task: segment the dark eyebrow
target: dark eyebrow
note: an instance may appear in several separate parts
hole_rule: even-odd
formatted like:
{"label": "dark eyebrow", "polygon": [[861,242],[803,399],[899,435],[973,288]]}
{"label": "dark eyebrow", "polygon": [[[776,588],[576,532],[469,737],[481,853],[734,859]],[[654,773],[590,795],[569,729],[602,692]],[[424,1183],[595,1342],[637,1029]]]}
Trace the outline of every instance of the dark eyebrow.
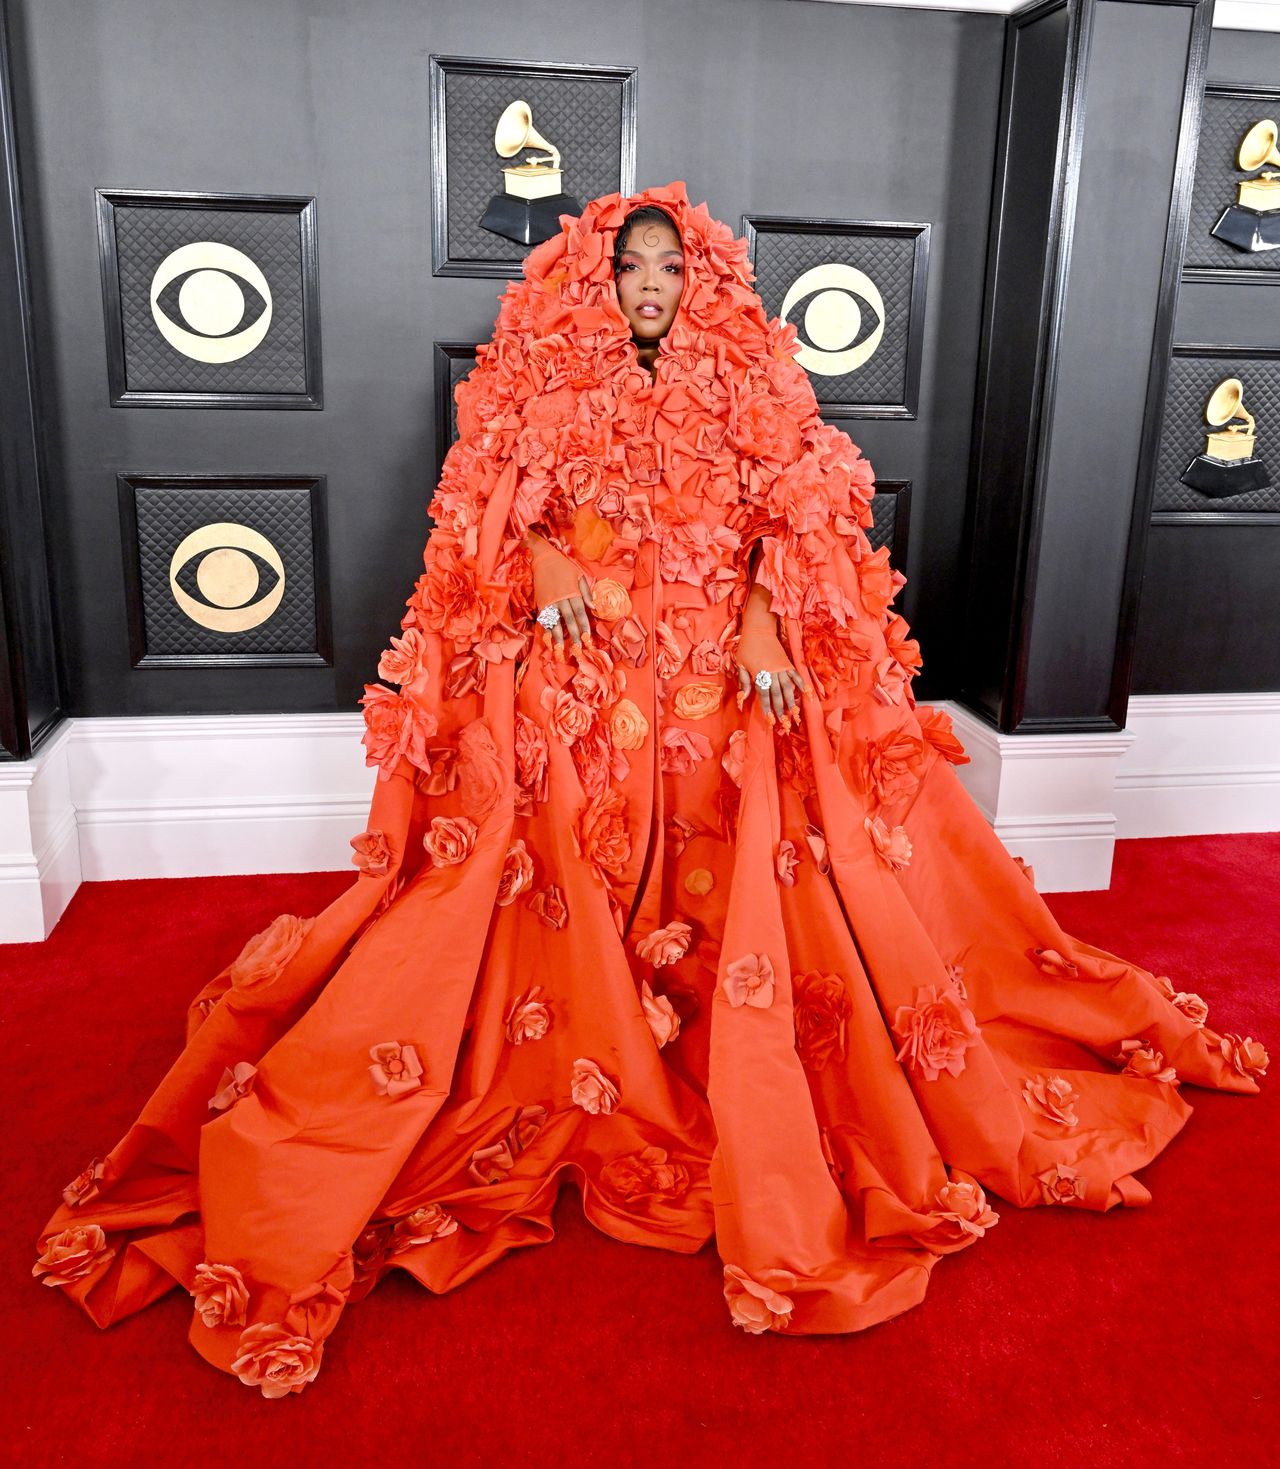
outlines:
{"label": "dark eyebrow", "polygon": [[[680,256],[682,259],[683,253],[681,250],[669,250],[661,253],[663,258],[670,256]],[[635,251],[628,248],[622,251],[622,255],[640,255],[641,252]]]}

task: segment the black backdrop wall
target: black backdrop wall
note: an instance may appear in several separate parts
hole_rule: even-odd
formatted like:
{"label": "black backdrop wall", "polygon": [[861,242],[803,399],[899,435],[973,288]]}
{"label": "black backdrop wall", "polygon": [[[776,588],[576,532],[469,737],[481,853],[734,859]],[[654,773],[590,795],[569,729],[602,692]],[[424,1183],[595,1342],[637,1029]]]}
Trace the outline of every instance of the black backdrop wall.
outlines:
{"label": "black backdrop wall", "polygon": [[[946,693],[959,562],[1004,22],[999,16],[758,0],[652,0],[621,7],[590,0],[504,0],[468,7],[437,0],[275,0],[265,7],[254,0],[10,0],[50,468],[49,514],[69,711],[78,715],[352,708],[419,569],[434,452],[432,341],[486,338],[502,282],[431,276],[428,57],[431,52],[636,66],[639,185],[681,179],[738,233],[743,213],[933,222],[919,407],[915,421],[845,421],[881,477],[912,482],[911,539],[905,609],[924,645],[928,694]],[[110,407],[95,230],[94,188],[315,195],[324,362],[324,408],[310,413]],[[334,668],[135,669],[130,666],[115,489],[117,472],[326,475]]]}
{"label": "black backdrop wall", "polygon": [[[1155,512],[1148,540],[1134,656],[1134,694],[1280,690],[1280,512],[1249,520],[1237,513],[1219,520],[1174,519]],[[1174,361],[1179,362],[1179,347],[1210,346],[1280,350],[1280,283],[1262,284],[1256,279],[1222,283],[1198,279],[1188,270],[1181,284],[1174,330]],[[1280,93],[1280,34],[1215,30],[1209,47],[1208,84],[1266,88]],[[1280,483],[1280,414],[1274,410],[1275,365],[1250,373],[1245,359],[1245,407],[1258,416],[1258,453]],[[1203,406],[1200,396],[1179,396],[1175,374],[1166,407],[1170,414]],[[1188,241],[1188,261],[1204,256],[1195,237]],[[1274,98],[1256,115],[1277,118]],[[1211,381],[1227,375],[1230,366],[1210,376]],[[1234,176],[1229,158],[1221,176]],[[1206,163],[1215,155],[1207,149],[1201,154]]]}

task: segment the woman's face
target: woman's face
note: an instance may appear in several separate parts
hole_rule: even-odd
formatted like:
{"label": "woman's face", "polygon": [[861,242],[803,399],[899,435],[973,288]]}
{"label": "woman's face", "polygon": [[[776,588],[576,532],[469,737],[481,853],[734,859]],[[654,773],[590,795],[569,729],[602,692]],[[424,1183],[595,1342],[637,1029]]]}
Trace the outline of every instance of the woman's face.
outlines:
{"label": "woman's face", "polygon": [[674,320],[684,286],[683,254],[678,233],[672,225],[643,221],[632,227],[621,255],[616,280],[619,303],[638,342],[654,343],[664,337]]}

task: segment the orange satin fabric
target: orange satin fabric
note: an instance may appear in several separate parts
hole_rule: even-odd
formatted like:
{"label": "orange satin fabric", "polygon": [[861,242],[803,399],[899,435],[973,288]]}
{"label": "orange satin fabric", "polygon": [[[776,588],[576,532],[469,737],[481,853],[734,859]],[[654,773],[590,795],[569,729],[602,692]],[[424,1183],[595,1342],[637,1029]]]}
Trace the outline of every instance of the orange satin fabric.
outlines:
{"label": "orange satin fabric", "polygon": [[[1106,1209],[1150,1197],[1136,1176],[1190,1115],[1182,1083],[1255,1093],[1266,1055],[1255,1041],[1210,1030],[1197,997],[1066,934],[963,790],[951,765],[964,757],[942,714],[913,706],[905,624],[886,608],[898,581],[849,522],[820,572],[847,593],[856,659],[846,672],[773,573],[786,641],[798,666],[825,671],[793,734],[735,706],[732,653],[750,540],[779,531],[777,519],[704,521],[736,526],[701,581],[676,577],[660,535],[618,540],[619,516],[566,511],[563,502],[523,517],[548,528],[599,586],[596,652],[561,664],[529,635],[531,610],[488,622],[480,638],[519,649],[489,658],[482,689],[466,643],[412,610],[379,671],[401,686],[390,753],[386,728],[369,742],[383,761],[353,886],[312,921],[282,916],[195,1000],[188,1043],[125,1140],[77,1180],[43,1234],[45,1278],[105,1326],[179,1283],[196,1297],[190,1339],[207,1359],[275,1397],[309,1383],[342,1310],[395,1267],[444,1292],[517,1246],[547,1242],[555,1194],[570,1179],[595,1226],[622,1241],[693,1253],[715,1236],[730,1319],[748,1331],[841,1332],[864,1328],[920,1302],[938,1258],[971,1245],[997,1222],[996,1202]],[[664,375],[640,382],[623,368],[626,408],[660,445],[679,433],[687,406]],[[597,211],[596,256],[607,261],[611,228],[637,202],[664,203],[711,260],[713,241],[675,184]],[[515,561],[516,512],[497,531],[482,513],[466,546],[482,587]],[[632,518],[670,515],[673,474],[627,478]],[[485,463],[489,501],[518,502],[525,479]],[[474,403],[459,425],[477,443]]]}

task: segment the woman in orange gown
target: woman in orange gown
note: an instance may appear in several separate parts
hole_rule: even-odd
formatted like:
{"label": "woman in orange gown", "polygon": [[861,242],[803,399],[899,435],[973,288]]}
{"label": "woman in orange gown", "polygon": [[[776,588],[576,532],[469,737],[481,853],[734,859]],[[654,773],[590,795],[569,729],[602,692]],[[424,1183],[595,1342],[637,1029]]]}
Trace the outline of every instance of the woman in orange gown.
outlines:
{"label": "woman in orange gown", "polygon": [[753,1334],[857,1331],[920,1302],[937,1259],[971,1245],[998,1221],[991,1199],[1101,1210],[1150,1198],[1135,1174],[1178,1132],[1190,1113],[1182,1083],[1255,1093],[1268,1056],[1252,1037],[1212,1031],[1201,998],[1065,933],[964,791],[951,766],[966,759],[944,713],[913,702],[919,650],[891,605],[903,579],[868,542],[873,471],[843,432],[822,423],[789,326],[768,318],[751,286],[745,244],[673,185],[594,201],[530,254],[458,399],[458,439],[446,459],[420,578],[365,696],[368,760],[380,768],[367,831],[354,838],[356,880],[318,916],[277,918],[192,1002],[186,1046],[126,1137],[74,1179],[41,1236],[35,1273],[106,1326],[179,1284],[195,1298],[190,1340],[207,1360],[276,1398],[310,1383],[342,1310],[396,1267],[441,1293],[516,1247],[548,1241],[558,1188],[571,1178],[593,1225],[622,1241],[694,1253],[715,1235],[730,1320]]}

